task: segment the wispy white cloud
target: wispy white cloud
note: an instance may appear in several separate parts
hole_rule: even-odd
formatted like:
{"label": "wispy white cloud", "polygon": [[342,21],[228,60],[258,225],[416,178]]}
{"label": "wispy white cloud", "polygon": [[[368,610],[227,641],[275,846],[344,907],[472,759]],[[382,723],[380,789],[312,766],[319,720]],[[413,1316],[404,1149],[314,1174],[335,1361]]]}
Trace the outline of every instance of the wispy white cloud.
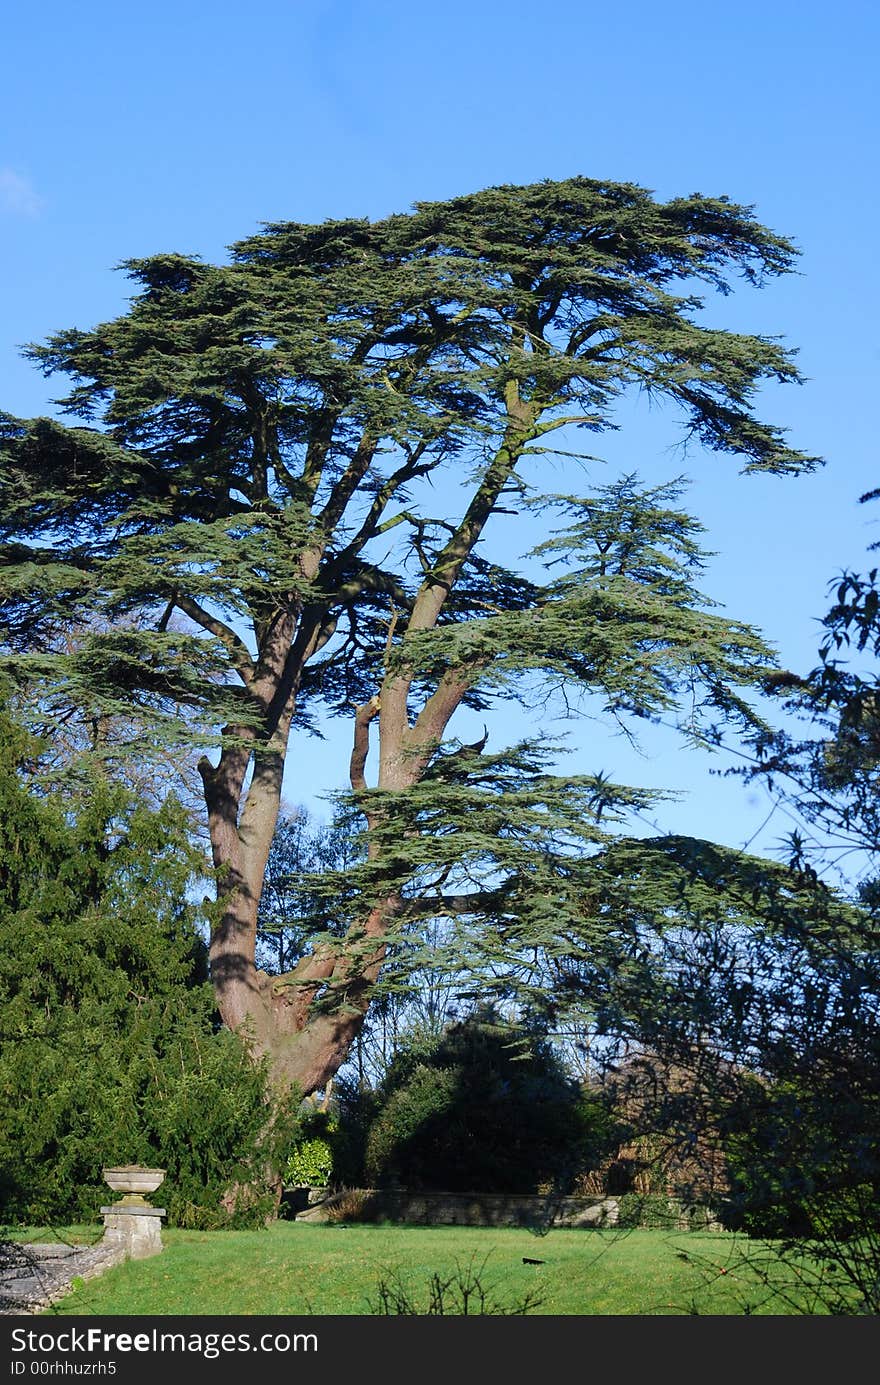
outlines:
{"label": "wispy white cloud", "polygon": [[7,167],[0,167],[0,211],[8,214],[30,218],[36,217],[42,210],[45,204],[28,178]]}

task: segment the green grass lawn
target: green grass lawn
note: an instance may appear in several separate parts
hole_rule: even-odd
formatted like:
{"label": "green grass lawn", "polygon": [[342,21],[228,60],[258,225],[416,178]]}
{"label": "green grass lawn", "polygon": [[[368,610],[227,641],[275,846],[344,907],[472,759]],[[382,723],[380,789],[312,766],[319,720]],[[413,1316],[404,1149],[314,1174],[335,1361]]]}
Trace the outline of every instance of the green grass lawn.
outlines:
{"label": "green grass lawn", "polygon": [[[531,1294],[541,1298],[531,1313],[553,1315],[785,1314],[793,1310],[767,1293],[741,1262],[738,1241],[733,1235],[642,1230],[627,1231],[555,1230],[541,1237],[519,1229],[330,1225],[281,1222],[264,1231],[205,1232],[164,1229],[164,1252],[148,1260],[127,1263],[82,1284],[49,1311],[56,1314],[145,1315],[366,1315],[377,1302],[380,1280],[402,1282],[410,1298],[426,1303],[430,1278],[477,1270],[492,1300],[510,1310]],[[33,1230],[27,1239],[45,1239],[45,1233]],[[449,1311],[461,1313],[453,1295]],[[523,1257],[544,1263],[523,1264]]]}

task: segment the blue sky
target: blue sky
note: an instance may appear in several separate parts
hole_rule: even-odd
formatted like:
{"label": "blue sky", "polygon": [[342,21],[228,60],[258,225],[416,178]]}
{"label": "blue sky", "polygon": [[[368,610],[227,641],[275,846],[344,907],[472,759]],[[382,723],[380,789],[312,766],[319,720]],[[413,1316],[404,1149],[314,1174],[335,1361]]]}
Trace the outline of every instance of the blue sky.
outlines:
{"label": "blue sky", "polygon": [[[880,9],[867,0],[706,3],[595,5],[589,0],[557,0],[552,7],[516,0],[451,0],[438,8],[393,0],[253,0],[249,5],[157,0],[148,6],[48,3],[11,7],[4,19],[0,131],[0,242],[5,270],[0,321],[0,408],[24,416],[50,411],[53,387],[18,356],[19,345],[62,327],[92,325],[124,309],[127,285],[113,267],[123,258],[172,249],[214,258],[265,220],[376,216],[492,184],[582,175],[642,183],[662,198],[699,191],[755,205],[760,220],[794,239],[803,251],[798,275],[710,304],[713,320],[730,328],[780,335],[798,350],[806,385],[765,390],[762,414],[789,428],[792,444],[828,458],[824,470],[802,480],[739,477],[734,459],[671,453],[672,420],[636,409],[609,446],[602,482],[623,469],[656,481],[683,471],[694,479],[690,505],[707,527],[707,546],[717,552],[705,586],[734,615],[759,625],[786,661],[801,668],[813,659],[827,583],[844,566],[865,566],[865,546],[880,537],[880,506],[859,508],[858,495],[878,483],[873,418],[880,360],[877,283],[871,260],[878,218],[876,66],[880,47]],[[760,793],[707,777],[706,767],[661,738],[635,770],[621,742],[607,743],[585,722],[572,729],[572,768],[603,768],[643,783],[675,783],[688,795],[667,823],[740,844],[754,834],[768,809]],[[306,801],[341,782],[339,744],[298,750],[288,797]],[[791,825],[776,818],[755,843],[769,845]]]}

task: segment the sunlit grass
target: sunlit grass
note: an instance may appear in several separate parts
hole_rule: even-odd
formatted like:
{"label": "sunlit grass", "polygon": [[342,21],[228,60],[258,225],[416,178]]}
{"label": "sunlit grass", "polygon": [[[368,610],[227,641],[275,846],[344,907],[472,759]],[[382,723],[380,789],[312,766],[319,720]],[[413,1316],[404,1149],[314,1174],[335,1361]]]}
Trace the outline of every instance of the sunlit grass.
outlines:
{"label": "sunlit grass", "polygon": [[[164,1253],[144,1261],[130,1262],[75,1286],[73,1293],[48,1311],[58,1314],[131,1315],[366,1315],[375,1309],[381,1280],[402,1283],[416,1303],[424,1302],[431,1275],[452,1276],[464,1268],[477,1272],[496,1304],[512,1309],[530,1296],[541,1299],[531,1312],[552,1315],[789,1314],[797,1309],[764,1289],[741,1261],[741,1242],[729,1234],[648,1230],[554,1230],[540,1237],[522,1229],[332,1225],[280,1222],[264,1231],[205,1232],[164,1229]],[[72,1240],[94,1239],[96,1228],[68,1228]],[[27,1239],[46,1239],[47,1233],[33,1230]]]}

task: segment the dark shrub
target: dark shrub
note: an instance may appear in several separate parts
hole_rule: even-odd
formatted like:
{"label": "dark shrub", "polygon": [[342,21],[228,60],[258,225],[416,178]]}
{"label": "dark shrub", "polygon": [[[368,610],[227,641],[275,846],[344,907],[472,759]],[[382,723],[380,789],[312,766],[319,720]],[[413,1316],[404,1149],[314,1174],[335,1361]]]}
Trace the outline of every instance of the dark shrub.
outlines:
{"label": "dark shrub", "polygon": [[366,1133],[364,1175],[369,1185],[401,1184],[412,1189],[527,1193],[548,1189],[566,1192],[582,1169],[598,1159],[606,1141],[606,1119],[599,1103],[587,1100],[576,1083],[570,1079],[547,1041],[532,1033],[482,1015],[449,1027],[441,1037],[405,1048],[393,1063],[378,1097],[379,1108]]}
{"label": "dark shrub", "polygon": [[729,1108],[726,1147],[730,1190],[719,1211],[725,1226],[762,1238],[846,1239],[880,1231],[880,1068],[867,1045],[860,1055],[837,1053],[831,1066],[819,1063],[807,1074],[774,1080],[745,1079],[740,1099]]}

